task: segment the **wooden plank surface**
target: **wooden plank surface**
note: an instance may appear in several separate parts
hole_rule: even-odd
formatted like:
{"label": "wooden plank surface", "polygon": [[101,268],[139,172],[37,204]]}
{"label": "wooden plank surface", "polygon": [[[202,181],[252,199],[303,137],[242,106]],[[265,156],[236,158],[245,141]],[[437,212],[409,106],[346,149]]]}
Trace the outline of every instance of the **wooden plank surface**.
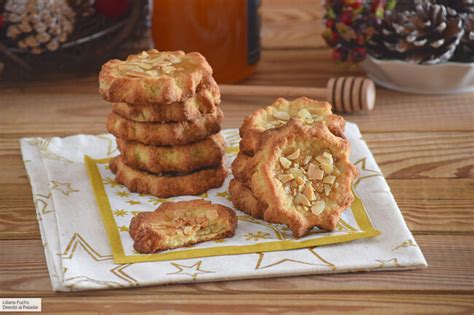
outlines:
{"label": "wooden plank surface", "polygon": [[[450,313],[469,314],[474,312],[474,193],[474,94],[442,96],[421,96],[378,89],[376,108],[371,114],[345,115],[346,119],[357,123],[385,176],[409,227],[413,232],[429,264],[424,270],[343,274],[162,286],[124,290],[70,293],[52,293],[29,184],[19,150],[18,138],[26,136],[63,136],[80,133],[96,134],[105,132],[105,117],[111,107],[97,95],[97,78],[93,76],[51,82],[47,81],[22,83],[0,82],[0,218],[0,296],[43,297],[43,309],[52,313],[114,313],[118,312],[143,313],[159,310],[177,313],[302,313],[348,313],[355,314],[382,313],[443,314]],[[262,26],[263,56],[256,73],[242,84],[305,86],[324,87],[329,77],[364,74],[357,66],[337,65],[330,61],[330,50],[311,48],[324,46],[321,36],[323,12],[319,1],[300,0],[297,6],[287,0],[262,0]],[[256,109],[271,103],[272,98],[250,97],[225,97],[222,106],[226,116],[223,126],[227,128],[239,127],[244,116]]]}
{"label": "wooden plank surface", "polygon": [[[471,265],[474,260],[474,235],[418,235],[416,238],[429,264],[428,268],[422,270],[392,271],[365,273],[354,273],[266,279],[182,285],[159,286],[129,290],[86,292],[78,292],[77,295],[137,295],[154,293],[163,295],[186,294],[225,293],[230,294],[268,293],[281,295],[285,294],[336,293],[340,291],[393,292],[409,292],[434,291],[445,294],[450,292],[467,293],[474,293],[474,270]],[[34,296],[40,294],[44,296],[53,296],[57,294],[49,291],[51,287],[40,240],[1,240],[0,245],[0,296]]]}
{"label": "wooden plank surface", "polygon": [[95,297],[66,296],[48,297],[42,301],[47,304],[42,308],[49,313],[77,314],[92,313],[108,313],[112,314],[121,313],[142,314],[158,312],[162,313],[183,314],[199,313],[206,314],[264,314],[268,313],[287,314],[312,314],[316,312],[320,314],[334,314],[338,313],[359,314],[401,314],[400,305],[404,305],[410,314],[471,314],[474,306],[472,296],[468,294],[441,294],[433,295],[428,293],[424,294],[378,294],[361,292],[347,293],[343,292],[338,294],[322,294],[274,295],[265,294],[253,295],[237,295],[216,294],[194,295],[178,295],[168,296],[164,299],[157,299],[155,295]]}
{"label": "wooden plank surface", "polygon": [[326,46],[321,35],[324,28],[323,20],[324,12],[320,1],[310,0],[298,0],[297,5],[289,6],[287,0],[282,1],[278,0],[262,0],[260,11],[262,20],[262,29],[261,33],[262,45],[265,48],[303,48],[318,48]]}

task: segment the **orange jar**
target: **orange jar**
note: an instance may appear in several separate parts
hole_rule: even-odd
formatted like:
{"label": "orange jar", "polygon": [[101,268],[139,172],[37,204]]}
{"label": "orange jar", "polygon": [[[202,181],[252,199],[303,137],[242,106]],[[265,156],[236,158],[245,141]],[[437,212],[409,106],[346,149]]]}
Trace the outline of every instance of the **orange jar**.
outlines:
{"label": "orange jar", "polygon": [[152,11],[152,34],[155,47],[159,50],[182,50],[188,52],[197,51],[204,55],[214,70],[214,76],[219,83],[233,83],[247,78],[255,69],[260,57],[260,20],[258,12],[260,0],[154,0]]}

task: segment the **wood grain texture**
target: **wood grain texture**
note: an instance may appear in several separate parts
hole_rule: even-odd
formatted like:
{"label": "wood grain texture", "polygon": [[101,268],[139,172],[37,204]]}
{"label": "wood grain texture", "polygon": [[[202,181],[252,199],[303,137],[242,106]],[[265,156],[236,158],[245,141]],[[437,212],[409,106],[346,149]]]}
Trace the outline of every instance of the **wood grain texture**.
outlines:
{"label": "wood grain texture", "polygon": [[[195,284],[159,286],[129,290],[123,290],[88,292],[79,292],[75,295],[108,295],[112,293],[117,296],[126,295],[158,294],[165,296],[171,296],[177,294],[198,294],[219,293],[228,294],[265,293],[278,295],[291,294],[331,293],[356,291],[373,292],[383,291],[404,292],[417,292],[428,291],[442,293],[456,292],[461,293],[474,293],[474,270],[471,265],[474,260],[474,236],[430,235],[418,235],[416,239],[426,258],[430,267],[420,270],[372,272],[366,273],[353,273],[280,278]],[[33,296],[37,295],[46,296],[57,295],[50,291],[51,286],[44,258],[43,249],[39,240],[2,240],[0,244],[0,295],[7,296]]]}
{"label": "wood grain texture", "polygon": [[301,48],[303,47],[308,48],[324,47],[325,43],[321,35],[324,29],[323,19],[324,13],[321,2],[312,0],[298,0],[298,6],[289,6],[287,1],[262,0],[260,10],[262,21],[261,39],[263,48],[292,48],[296,47]]}
{"label": "wood grain texture", "polygon": [[[426,132],[424,133],[368,133],[365,137],[382,171],[388,179],[389,185],[410,229],[415,233],[474,232],[474,213],[472,209],[474,202],[474,172],[474,132]],[[0,239],[36,239],[40,238],[30,188],[19,149],[19,141],[15,138],[0,139],[0,165],[5,166],[4,177],[0,177],[0,197],[4,204],[0,208]],[[450,148],[449,153],[437,153],[444,148]]]}
{"label": "wood grain texture", "polygon": [[315,294],[285,296],[262,294],[256,296],[248,294],[235,296],[235,295],[210,294],[193,296],[185,295],[170,296],[163,300],[154,295],[97,297],[92,298],[72,296],[48,297],[43,299],[43,310],[51,314],[59,313],[76,314],[97,314],[101,313],[144,314],[152,313],[193,314],[268,314],[272,313],[281,314],[314,314],[317,309],[317,314],[338,314],[342,313],[355,314],[401,314],[401,305],[410,310],[409,314],[471,314],[474,309],[474,304],[471,294],[442,294],[438,295],[422,294],[385,294],[349,293],[331,294],[319,293]]}
{"label": "wood grain texture", "polygon": [[[474,94],[442,96],[422,96],[392,92],[379,88],[375,110],[369,114],[345,115],[346,119],[357,123],[383,172],[407,222],[427,259],[429,267],[423,270],[326,275],[166,286],[121,290],[60,294],[52,292],[38,230],[30,188],[19,150],[18,138],[26,136],[63,136],[80,133],[96,134],[105,132],[105,118],[111,107],[97,95],[97,77],[93,76],[52,81],[18,83],[0,82],[0,218],[0,296],[43,297],[43,310],[52,313],[151,313],[156,311],[180,313],[311,313],[325,313],[344,312],[352,314],[384,313],[441,314],[452,313],[469,314],[474,312],[474,210],[474,141]],[[320,2],[311,0],[292,1],[286,0],[263,0],[261,9],[263,21],[262,39],[264,47],[272,47],[263,51],[262,59],[255,74],[243,83],[253,85],[276,85],[324,87],[330,77],[363,74],[359,68],[336,64],[330,60],[330,49],[307,49],[321,46]],[[272,102],[274,97],[229,97],[223,94],[224,128],[238,128],[247,114]],[[287,49],[296,46],[303,49]]]}

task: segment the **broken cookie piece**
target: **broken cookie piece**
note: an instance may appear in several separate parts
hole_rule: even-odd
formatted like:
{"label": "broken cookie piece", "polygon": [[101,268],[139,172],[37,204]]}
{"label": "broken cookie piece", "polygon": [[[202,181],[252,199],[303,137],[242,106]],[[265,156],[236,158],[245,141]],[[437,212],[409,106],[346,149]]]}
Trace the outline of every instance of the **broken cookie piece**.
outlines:
{"label": "broken cookie piece", "polygon": [[153,212],[143,212],[139,214],[131,220],[129,233],[134,241],[134,249],[141,253],[147,254],[175,248],[187,246],[202,242],[221,239],[233,236],[237,225],[237,219],[234,211],[227,207],[200,199],[188,201],[169,202],[164,203]]}

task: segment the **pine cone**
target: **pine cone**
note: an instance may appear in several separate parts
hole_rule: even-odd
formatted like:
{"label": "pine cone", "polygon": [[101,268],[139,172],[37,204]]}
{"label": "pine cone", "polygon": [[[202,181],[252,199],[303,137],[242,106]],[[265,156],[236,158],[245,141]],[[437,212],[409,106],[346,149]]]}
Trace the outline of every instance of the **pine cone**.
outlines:
{"label": "pine cone", "polygon": [[448,18],[447,9],[442,5],[428,3],[424,3],[416,6],[416,11],[393,12],[392,14],[387,16],[374,39],[373,47],[369,48],[376,58],[378,54],[387,54],[396,58],[422,64],[434,64],[446,62],[451,58],[464,33],[462,18],[458,16]]}
{"label": "pine cone", "polygon": [[378,26],[376,27],[376,31],[367,43],[367,47],[370,55],[378,59],[403,59],[403,55],[395,49],[395,47],[400,39],[397,29],[404,23],[403,19],[406,15],[393,11],[387,11],[384,18]]}
{"label": "pine cone", "polygon": [[68,36],[73,30],[75,19],[75,13],[64,0],[8,0],[5,6],[5,21],[8,25],[7,32],[7,37],[15,41],[19,47],[29,50],[33,53],[39,54],[45,51],[55,51],[66,41]]}
{"label": "pine cone", "polygon": [[461,40],[463,46],[465,51],[465,54],[471,57],[471,58],[474,57],[474,14],[469,14],[465,19],[465,23],[464,28],[465,32],[464,35]]}
{"label": "pine cone", "polygon": [[447,8],[447,12],[449,16],[453,16],[473,14],[474,12],[474,0],[437,0],[436,3],[439,4],[443,5]]}
{"label": "pine cone", "polygon": [[94,6],[95,4],[95,0],[68,0],[68,3],[70,7],[74,10],[77,16],[82,17],[88,17],[94,14],[95,10]]}

